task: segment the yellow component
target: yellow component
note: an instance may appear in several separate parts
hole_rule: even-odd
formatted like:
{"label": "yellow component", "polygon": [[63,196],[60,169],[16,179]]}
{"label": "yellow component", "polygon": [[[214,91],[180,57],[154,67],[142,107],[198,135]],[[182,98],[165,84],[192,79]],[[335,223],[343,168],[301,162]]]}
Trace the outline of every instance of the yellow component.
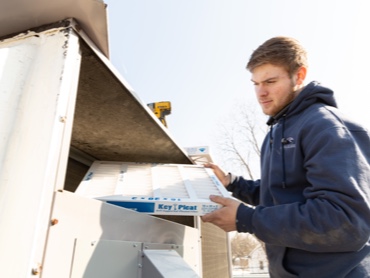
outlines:
{"label": "yellow component", "polygon": [[156,102],[147,104],[148,106],[154,113],[157,117],[162,123],[166,128],[167,126],[167,122],[166,124],[165,116],[171,114],[171,102],[167,101],[163,101],[161,102]]}

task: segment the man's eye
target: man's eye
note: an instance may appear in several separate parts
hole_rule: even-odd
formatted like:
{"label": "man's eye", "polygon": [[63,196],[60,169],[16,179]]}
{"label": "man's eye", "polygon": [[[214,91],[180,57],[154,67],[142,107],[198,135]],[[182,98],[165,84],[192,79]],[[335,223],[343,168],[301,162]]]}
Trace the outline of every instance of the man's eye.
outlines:
{"label": "man's eye", "polygon": [[272,84],[276,82],[275,80],[270,80],[265,83],[269,84]]}

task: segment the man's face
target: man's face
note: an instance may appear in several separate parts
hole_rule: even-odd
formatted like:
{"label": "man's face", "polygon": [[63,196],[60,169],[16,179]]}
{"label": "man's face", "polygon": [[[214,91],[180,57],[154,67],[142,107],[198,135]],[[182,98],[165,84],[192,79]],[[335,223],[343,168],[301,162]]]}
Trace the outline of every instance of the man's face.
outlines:
{"label": "man's face", "polygon": [[254,84],[257,99],[263,111],[266,115],[273,116],[277,114],[280,111],[296,97],[298,87],[295,80],[294,76],[290,77],[287,71],[283,67],[270,64],[265,64],[255,68],[252,72],[252,79],[251,79]]}

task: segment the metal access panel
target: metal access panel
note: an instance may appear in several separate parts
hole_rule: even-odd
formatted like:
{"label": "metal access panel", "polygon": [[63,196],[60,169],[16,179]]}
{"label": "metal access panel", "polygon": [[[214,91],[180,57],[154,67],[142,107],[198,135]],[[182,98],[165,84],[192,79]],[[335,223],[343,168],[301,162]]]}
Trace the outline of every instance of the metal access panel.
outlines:
{"label": "metal access panel", "polygon": [[183,246],[168,244],[155,244],[131,241],[109,240],[96,240],[76,239],[73,256],[71,273],[70,278],[80,278],[82,277],[95,278],[107,277],[112,278],[120,278],[124,277],[135,278],[158,278],[156,277],[182,278],[200,277],[188,263],[183,258]]}
{"label": "metal access panel", "polygon": [[144,250],[143,252],[142,277],[145,278],[174,278],[172,277],[181,278],[198,278],[200,277],[194,270],[189,267],[178,253],[174,250]]}
{"label": "metal access panel", "polygon": [[[130,258],[122,258],[123,265],[133,261],[138,249],[134,249],[134,244],[139,242],[146,243],[144,248],[153,249],[163,249],[166,244],[168,249],[178,250],[185,262],[197,273],[201,273],[201,260],[200,233],[198,229],[175,223],[113,205],[93,199],[83,197],[67,191],[55,193],[53,212],[51,216],[52,222],[49,232],[42,269],[42,277],[64,278],[69,277],[73,272],[76,277],[91,266],[90,262],[102,259],[109,260],[109,264],[113,267],[117,266],[121,269],[117,260],[117,256],[122,256],[123,252]],[[125,245],[124,241],[132,242],[132,245]],[[99,277],[112,277],[106,274]],[[133,270],[130,265],[127,269]],[[79,277],[91,277],[83,275]]]}
{"label": "metal access panel", "polygon": [[104,277],[115,278],[129,277],[131,278],[140,277],[139,267],[141,262],[141,253],[142,243],[138,242],[132,242],[112,240],[96,240],[76,239],[72,265],[71,278],[79,278],[83,277],[94,278],[100,278]]}
{"label": "metal access panel", "polygon": [[220,205],[210,201],[209,197],[211,194],[229,197],[230,195],[211,170],[202,166],[196,165],[170,164],[138,163],[117,162],[109,161],[95,161],[78,188],[75,193],[86,197],[95,198],[113,204],[145,213],[163,215],[202,215],[215,210],[221,207]]}

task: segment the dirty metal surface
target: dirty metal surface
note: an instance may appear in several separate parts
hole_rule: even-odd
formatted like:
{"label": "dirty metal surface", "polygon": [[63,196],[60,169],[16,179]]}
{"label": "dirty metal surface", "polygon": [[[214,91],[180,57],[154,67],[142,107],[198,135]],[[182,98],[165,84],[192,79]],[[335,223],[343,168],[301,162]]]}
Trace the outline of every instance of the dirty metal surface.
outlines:
{"label": "dirty metal surface", "polygon": [[180,163],[187,164],[192,163],[191,159],[186,155],[182,148],[177,145],[168,131],[155,117],[146,105],[142,103],[135,93],[122,82],[122,78],[110,70],[111,65],[103,61],[90,49],[88,45],[82,42],[82,61],[74,120],[71,145],[76,148],[92,156],[98,160],[104,160],[134,162],[169,163]]}

